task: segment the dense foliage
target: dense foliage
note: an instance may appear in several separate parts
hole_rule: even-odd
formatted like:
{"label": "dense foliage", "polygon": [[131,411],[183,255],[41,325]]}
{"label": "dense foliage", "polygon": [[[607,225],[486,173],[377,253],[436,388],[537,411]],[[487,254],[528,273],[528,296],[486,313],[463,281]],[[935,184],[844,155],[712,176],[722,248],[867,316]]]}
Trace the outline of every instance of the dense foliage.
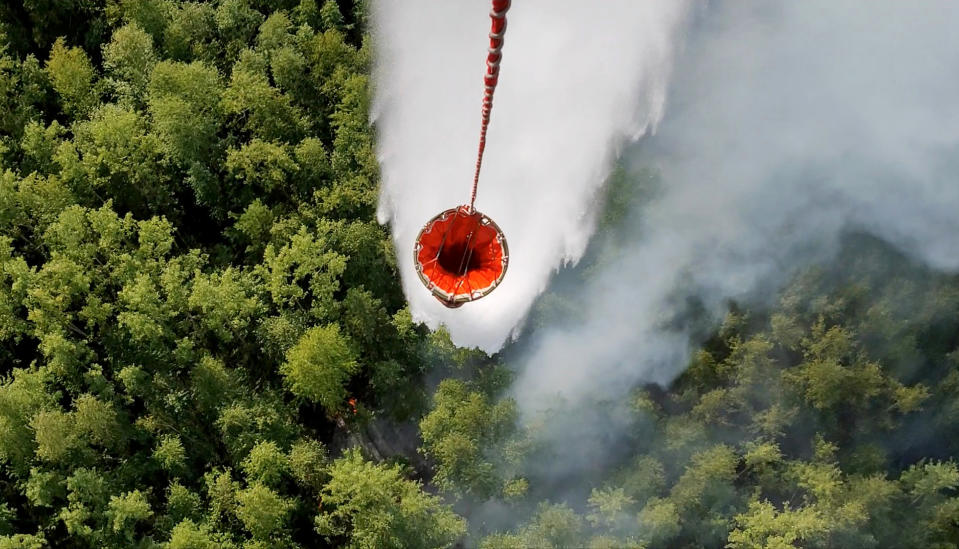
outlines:
{"label": "dense foliage", "polygon": [[400,291],[388,231],[374,220],[378,175],[368,120],[370,48],[360,29],[366,24],[363,5],[314,2],[119,0],[53,3],[29,0],[0,6],[0,375],[0,547],[314,547],[325,543],[363,547],[406,547],[419,536],[427,546],[450,545],[465,526],[436,496],[425,493],[404,464],[374,463],[354,452],[338,456],[347,436],[372,413],[384,412],[401,419],[421,408],[423,365],[444,361],[442,339],[413,324]]}
{"label": "dense foliage", "polygon": [[[798,274],[776,303],[733,304],[719,330],[707,319],[693,332],[702,346],[672,387],[636,386],[626,402],[589,402],[590,414],[558,404],[550,417],[523,421],[509,391],[511,372],[497,362],[523,356],[523,339],[498,358],[452,346],[443,332],[430,332],[413,322],[401,293],[389,234],[374,218],[378,173],[369,118],[371,52],[364,3],[328,0],[25,0],[0,7],[0,549],[165,547],[171,549],[324,547],[757,547],[959,547],[959,428],[959,280],[928,271],[865,235],[849,235],[841,261]],[[619,172],[609,183],[611,197],[589,258],[561,275],[528,321],[527,340],[545,325],[575,324],[584,297],[567,291],[608,262],[629,229],[630,201],[641,201],[654,176]],[[550,468],[570,450],[541,436],[550,423],[615,416],[627,427],[595,470]]]}

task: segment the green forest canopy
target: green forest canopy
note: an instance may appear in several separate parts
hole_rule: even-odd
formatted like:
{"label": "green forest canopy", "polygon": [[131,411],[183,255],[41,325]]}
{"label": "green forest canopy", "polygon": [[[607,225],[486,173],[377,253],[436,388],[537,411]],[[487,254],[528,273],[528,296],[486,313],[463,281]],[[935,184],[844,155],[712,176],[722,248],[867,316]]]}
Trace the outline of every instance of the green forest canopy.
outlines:
{"label": "green forest canopy", "polygon": [[[0,548],[142,548],[447,547],[948,547],[959,546],[959,470],[952,458],[959,452],[959,287],[955,278],[930,273],[865,235],[850,235],[843,264],[818,266],[796,276],[774,308],[731,305],[726,321],[706,338],[684,374],[669,388],[636,387],[627,400],[602,405],[628,415],[629,431],[607,466],[568,482],[536,466],[561,456],[564,449],[542,443],[535,424],[521,424],[509,394],[510,372],[498,358],[451,345],[446,335],[415,324],[406,308],[388,232],[374,218],[379,179],[369,118],[371,51],[364,3],[305,0],[224,0],[205,3],[174,0],[25,0],[0,7]],[[625,228],[624,211],[610,206],[587,261],[562,276],[587,278]],[[583,297],[555,290],[540,300],[530,328],[574,318]],[[372,431],[417,425],[420,451],[384,453]],[[641,192],[652,175],[618,172],[608,184],[614,206]]]}

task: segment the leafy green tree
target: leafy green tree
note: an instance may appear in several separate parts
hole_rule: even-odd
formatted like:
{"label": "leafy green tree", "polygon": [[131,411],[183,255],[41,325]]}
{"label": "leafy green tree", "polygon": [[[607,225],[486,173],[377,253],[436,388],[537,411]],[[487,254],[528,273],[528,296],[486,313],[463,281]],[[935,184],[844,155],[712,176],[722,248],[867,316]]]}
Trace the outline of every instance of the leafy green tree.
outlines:
{"label": "leafy green tree", "polygon": [[36,455],[39,459],[55,464],[66,460],[70,453],[81,448],[82,442],[70,415],[61,411],[51,410],[40,412],[32,418],[30,426],[35,434],[36,444]]}
{"label": "leafy green tree", "polygon": [[21,171],[26,172],[38,172],[44,175],[49,175],[55,172],[57,167],[54,161],[54,157],[66,131],[64,127],[54,120],[46,128],[40,123],[35,121],[29,122],[23,127],[23,135],[20,145],[24,158],[21,164]]}
{"label": "leafy green tree", "polygon": [[43,373],[33,370],[15,369],[10,377],[0,387],[0,458],[11,468],[14,473],[22,475],[26,472],[37,448],[31,423],[36,415],[46,409],[53,408],[54,397],[45,391]]}
{"label": "leafy green tree", "polygon": [[291,42],[293,38],[293,34],[291,32],[293,24],[288,16],[285,12],[275,12],[267,17],[260,27],[256,40],[257,48],[269,52],[285,46]]}
{"label": "leafy green tree", "polygon": [[136,23],[131,23],[114,31],[111,42],[103,47],[103,63],[109,82],[118,96],[134,101],[142,101],[145,95],[150,76],[157,62],[157,58],[153,48],[153,38]]}
{"label": "leafy green tree", "polygon": [[254,139],[239,149],[234,149],[227,152],[226,167],[230,175],[241,185],[248,188],[262,188],[267,193],[280,190],[285,190],[289,188],[288,182],[299,168],[283,146]]}
{"label": "leafy green tree", "polygon": [[227,268],[220,272],[207,275],[200,274],[195,276],[187,304],[196,314],[197,324],[206,332],[225,342],[230,342],[241,337],[253,323],[254,319],[264,307],[255,295],[255,283],[252,276],[246,273]]}
{"label": "leafy green tree", "polygon": [[174,435],[166,435],[162,436],[153,453],[153,457],[160,465],[164,469],[172,473],[176,473],[185,470],[187,454],[180,438]]}
{"label": "leafy green tree", "polygon": [[771,547],[800,547],[803,542],[824,534],[828,529],[828,521],[811,508],[804,508],[797,510],[786,509],[779,513],[769,502],[755,502],[750,503],[748,512],[736,517],[739,527],[730,533],[728,547],[735,549],[757,549]]}
{"label": "leafy green tree", "polygon": [[271,86],[266,76],[245,70],[235,69],[228,87],[223,98],[223,111],[239,121],[243,130],[258,138],[268,141],[283,141],[289,143],[295,143],[303,137],[304,129],[304,120],[303,115],[280,90]]}
{"label": "leafy green tree", "polygon": [[53,471],[44,471],[33,467],[25,484],[23,492],[28,500],[33,506],[50,508],[65,497],[65,492],[64,479],[57,473]]}
{"label": "leafy green tree", "polygon": [[259,482],[266,486],[275,486],[280,482],[286,473],[289,466],[287,458],[274,442],[262,442],[253,447],[241,466],[249,482]]}
{"label": "leafy green tree", "polygon": [[329,481],[322,490],[321,513],[316,517],[317,532],[331,542],[336,541],[349,548],[450,547],[465,531],[465,523],[437,498],[422,491],[418,483],[406,479],[398,466],[379,465],[364,460],[358,451],[352,450],[331,464]]}
{"label": "leafy green tree", "polygon": [[152,72],[148,86],[148,98],[149,110],[157,133],[164,144],[168,155],[176,161],[186,166],[196,163],[208,162],[217,144],[216,134],[222,121],[222,114],[219,107],[219,98],[223,92],[220,75],[215,69],[201,62],[195,61],[189,64],[161,60]]}
{"label": "leafy green tree", "polygon": [[676,505],[668,500],[651,498],[639,513],[637,517],[640,535],[655,545],[667,545],[682,531],[680,515]]}
{"label": "leafy green tree", "polygon": [[262,263],[258,269],[274,303],[278,308],[291,310],[304,309],[316,320],[332,320],[336,315],[336,303],[335,296],[340,287],[339,279],[346,269],[347,258],[331,249],[325,234],[312,234],[303,226],[299,231],[290,238],[289,242],[278,248],[272,244],[266,247]]}
{"label": "leafy green tree", "polygon": [[537,508],[535,513],[530,522],[516,534],[496,534],[483,539],[480,546],[484,549],[508,549],[524,547],[541,547],[551,549],[584,546],[585,542],[582,518],[566,505],[542,502]]}
{"label": "leafy green tree", "polygon": [[357,371],[359,367],[347,342],[340,333],[338,325],[317,326],[307,331],[296,345],[287,354],[286,361],[280,369],[292,393],[320,404],[330,413],[336,412],[343,407],[347,394],[345,386],[351,375]]}
{"label": "leafy green tree", "polygon": [[217,30],[227,43],[227,54],[230,58],[237,53],[242,47],[252,39],[257,29],[264,19],[263,15],[252,8],[247,0],[226,0],[217,7],[214,18]]}
{"label": "leafy green tree", "polygon": [[288,457],[290,473],[300,484],[318,492],[320,488],[327,478],[328,456],[327,450],[319,441],[304,439],[296,442],[291,446]]}
{"label": "leafy green tree", "polygon": [[164,545],[165,549],[216,549],[229,546],[220,543],[215,539],[205,527],[197,524],[190,520],[184,520],[174,527],[169,541]]}
{"label": "leafy green tree", "polygon": [[334,0],[325,0],[322,5],[319,11],[320,18],[324,30],[343,30],[345,24],[343,16],[337,4]]}
{"label": "leafy green tree", "polygon": [[79,196],[87,196],[92,201],[100,202],[104,194],[113,197],[119,209],[144,213],[148,211],[169,211],[173,202],[171,183],[165,176],[161,141],[148,131],[147,121],[136,112],[113,106],[105,106],[93,113],[90,121],[79,124],[74,130],[75,136],[73,141],[59,146],[54,157],[65,180]]}
{"label": "leafy green tree", "polygon": [[105,11],[108,18],[115,24],[121,21],[130,24],[135,24],[145,31],[155,42],[159,42],[169,22],[171,9],[175,8],[176,4],[163,0],[121,0],[107,5]]}
{"label": "leafy green tree", "polygon": [[25,126],[39,119],[41,105],[46,102],[47,91],[51,85],[48,74],[32,54],[21,60],[9,55],[9,46],[0,26],[0,143],[5,151],[9,147],[11,138],[18,139],[24,132]]}
{"label": "leafy green tree", "polygon": [[174,4],[170,11],[169,19],[163,31],[163,47],[170,59],[185,62],[196,61],[213,62],[224,48],[216,38],[216,9],[212,4],[188,2]]}
{"label": "leafy green tree", "polygon": [[628,511],[636,502],[626,494],[624,488],[609,488],[607,489],[593,489],[587,501],[592,512],[587,517],[588,521],[595,526],[602,526],[610,529],[625,522],[628,518]]}
{"label": "leafy green tree", "polygon": [[177,482],[172,482],[167,491],[167,506],[166,513],[168,518],[174,523],[179,524],[185,520],[197,519],[201,516],[202,504],[199,495],[195,493],[185,486]]}
{"label": "leafy green tree", "polygon": [[62,99],[64,109],[68,114],[81,117],[92,111],[99,99],[95,84],[97,78],[93,65],[84,51],[80,48],[67,46],[64,40],[60,38],[53,45],[45,68],[53,87]]}
{"label": "leafy green tree", "polygon": [[133,542],[134,536],[133,529],[137,523],[150,518],[154,514],[145,496],[140,491],[136,490],[117,496],[112,496],[108,505],[107,517],[111,522],[113,531],[129,542]]}
{"label": "leafy green tree", "polygon": [[44,549],[47,545],[45,538],[41,535],[34,535],[19,534],[10,536],[0,536],[0,549]]}
{"label": "leafy green tree", "polygon": [[502,491],[507,472],[499,468],[506,466],[505,447],[514,435],[516,418],[515,402],[508,399],[492,404],[484,393],[470,390],[466,384],[458,380],[448,379],[441,382],[434,396],[434,409],[419,423],[423,439],[423,452],[437,461],[434,482],[444,489],[463,493],[474,493],[480,497],[488,497]]}
{"label": "leafy green tree", "polygon": [[287,517],[292,508],[293,504],[263,484],[255,483],[248,488],[237,493],[236,497],[237,503],[236,514],[247,530],[251,532],[254,538],[266,540],[276,536],[284,528]]}

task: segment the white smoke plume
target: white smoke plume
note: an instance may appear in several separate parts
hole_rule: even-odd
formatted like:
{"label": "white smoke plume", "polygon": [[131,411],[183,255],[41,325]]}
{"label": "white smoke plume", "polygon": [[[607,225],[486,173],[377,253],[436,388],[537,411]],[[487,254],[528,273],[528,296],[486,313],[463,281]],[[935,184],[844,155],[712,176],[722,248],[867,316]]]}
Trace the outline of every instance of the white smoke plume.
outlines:
{"label": "white smoke plume", "polygon": [[596,193],[622,143],[652,130],[662,117],[671,66],[690,5],[684,0],[638,1],[516,0],[509,12],[502,64],[476,207],[496,221],[507,235],[511,262],[504,283],[485,299],[452,311],[445,309],[422,287],[413,269],[412,246],[416,235],[425,222],[440,211],[468,202],[477,148],[490,7],[486,0],[380,0],[374,4],[375,40],[377,51],[375,119],[383,178],[379,219],[391,224],[404,286],[414,317],[434,327],[445,323],[455,343],[495,352],[518,326],[555,269],[580,258],[592,232]]}
{"label": "white smoke plume", "polygon": [[573,402],[599,397],[615,399],[639,381],[668,382],[686,366],[690,334],[663,326],[675,312],[676,298],[694,297],[718,317],[726,300],[741,298],[783,282],[790,272],[813,260],[844,260],[835,254],[839,237],[848,230],[871,232],[938,270],[959,270],[959,32],[959,3],[947,1],[903,2],[896,0],[865,2],[815,0],[800,2],[713,2],[694,17],[670,84],[665,115],[656,134],[640,143],[630,163],[658,171],[662,187],[656,198],[643,206],[636,237],[616,251],[618,258],[579,290],[591,298],[584,321],[571,328],[554,328],[540,332],[514,389],[529,413],[558,394]]}

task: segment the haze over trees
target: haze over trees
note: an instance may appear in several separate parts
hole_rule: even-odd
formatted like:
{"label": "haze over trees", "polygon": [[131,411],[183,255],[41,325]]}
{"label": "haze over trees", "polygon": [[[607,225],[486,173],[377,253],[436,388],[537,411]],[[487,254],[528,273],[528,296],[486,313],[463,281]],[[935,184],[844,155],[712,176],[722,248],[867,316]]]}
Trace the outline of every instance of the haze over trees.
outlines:
{"label": "haze over trees", "polygon": [[[591,403],[591,417],[627,417],[628,433],[599,467],[571,478],[549,468],[567,449],[542,442],[540,420],[521,417],[510,392],[511,363],[522,354],[523,339],[497,357],[453,346],[444,334],[413,323],[400,288],[389,230],[375,222],[378,173],[369,118],[371,49],[364,3],[311,0],[100,0],[57,3],[27,0],[0,5],[0,548],[105,548],[486,547],[956,547],[959,543],[959,435],[959,293],[956,278],[928,272],[867,235],[849,235],[842,264],[817,266],[797,275],[775,304],[733,304],[719,329],[709,324],[686,372],[669,387],[637,386],[628,401]],[[587,278],[627,231],[622,204],[642,193],[655,176],[620,172],[611,179],[605,216],[588,258],[559,277]],[[573,322],[582,298],[555,285],[528,321],[530,335],[546,323]],[[407,452],[378,440],[407,436]],[[583,415],[557,401],[555,414]]]}

